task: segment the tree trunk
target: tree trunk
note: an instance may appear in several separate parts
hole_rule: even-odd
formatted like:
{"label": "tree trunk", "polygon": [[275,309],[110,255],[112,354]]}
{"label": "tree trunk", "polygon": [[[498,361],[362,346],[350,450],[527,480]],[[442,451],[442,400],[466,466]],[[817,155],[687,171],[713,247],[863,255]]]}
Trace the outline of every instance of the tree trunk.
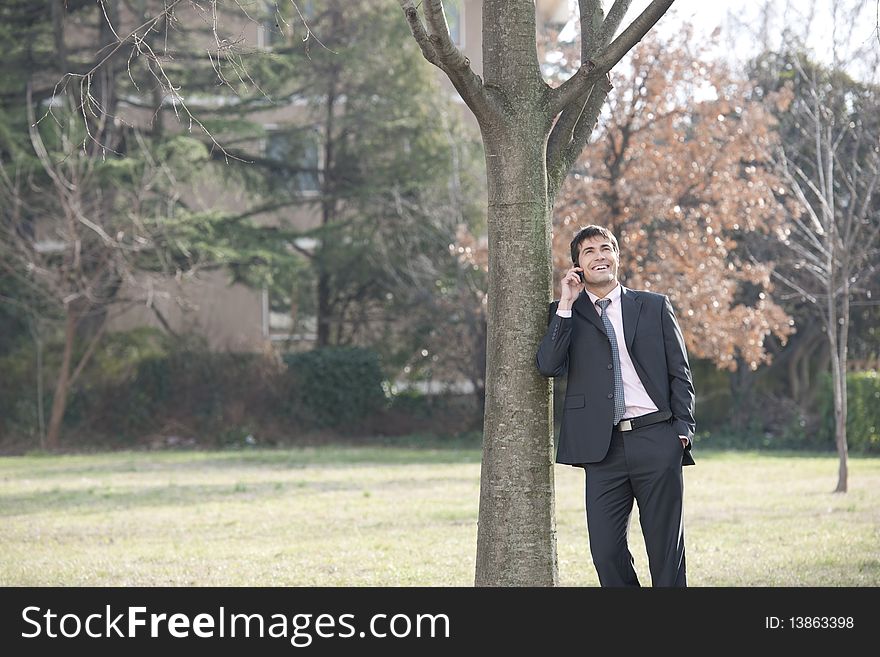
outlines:
{"label": "tree trunk", "polygon": [[[327,242],[329,238],[329,228],[336,219],[338,206],[336,201],[335,150],[337,136],[335,132],[336,106],[339,100],[338,82],[339,67],[335,66],[330,68],[325,84],[323,125],[321,131],[323,139],[323,175],[321,181],[321,225],[323,229],[320,236],[320,245],[314,263],[318,266],[317,287],[317,333],[316,348],[325,348],[331,344],[331,289],[330,272],[336,270],[336,263],[331,262]],[[342,21],[339,5],[334,4],[330,7],[331,15],[331,34],[339,29]],[[336,311],[336,322],[340,321],[343,313]],[[337,336],[341,331],[341,327],[337,326]],[[338,336],[336,342],[340,342]]]}
{"label": "tree trunk", "polygon": [[809,325],[805,331],[798,333],[790,343],[789,349],[774,360],[770,367],[779,364],[784,366],[791,399],[795,400],[805,411],[808,405],[807,398],[810,380],[810,369],[811,359],[817,346],[821,344],[822,337],[820,332],[816,330],[815,325]]}
{"label": "tree trunk", "polygon": [[44,341],[42,331],[42,325],[40,320],[34,315],[29,315],[28,320],[28,324],[34,344],[36,361],[35,365],[36,369],[35,373],[38,432],[40,448],[45,450],[47,448],[46,441],[45,412],[44,407],[43,358]]}
{"label": "tree trunk", "polygon": [[839,357],[836,347],[833,343],[831,347],[833,399],[834,403],[834,419],[835,439],[839,460],[838,481],[834,492],[847,492],[847,455],[846,432],[846,411],[845,407],[846,391],[846,372],[842,369],[846,365]]}
{"label": "tree trunk", "polygon": [[50,419],[46,437],[46,446],[50,451],[60,448],[60,437],[61,427],[65,411],[69,389],[70,368],[77,321],[76,316],[72,311],[67,314],[65,329],[65,340],[60,370],[55,388]]}
{"label": "tree trunk", "polygon": [[842,285],[840,317],[841,321],[837,333],[837,352],[834,361],[834,368],[837,374],[834,381],[835,397],[835,440],[839,458],[838,481],[834,492],[847,492],[848,484],[848,458],[847,421],[848,408],[847,389],[848,338],[849,320],[849,273],[845,270],[842,274]]}
{"label": "tree trunk", "polygon": [[[317,291],[318,302],[317,307],[317,331],[315,348],[322,348],[327,347],[330,343],[330,309],[329,296],[330,292],[329,279],[329,275],[325,271],[325,267],[329,268],[328,258],[321,254],[317,261],[319,268]],[[323,247],[319,250],[324,251]]]}
{"label": "tree trunk", "polygon": [[830,346],[828,340],[823,340],[816,355],[816,360],[815,375],[810,378],[807,396],[807,400],[816,400],[820,393],[822,379],[821,374],[829,370],[831,361],[830,356]]}
{"label": "tree trunk", "polygon": [[549,586],[557,583],[552,423],[549,382],[536,371],[535,358],[537,347],[546,329],[547,304],[550,291],[550,211],[546,180],[543,126],[538,126],[529,133],[524,125],[515,134],[485,135],[489,201],[488,206],[489,268],[488,290],[486,392],[475,585],[514,585]]}

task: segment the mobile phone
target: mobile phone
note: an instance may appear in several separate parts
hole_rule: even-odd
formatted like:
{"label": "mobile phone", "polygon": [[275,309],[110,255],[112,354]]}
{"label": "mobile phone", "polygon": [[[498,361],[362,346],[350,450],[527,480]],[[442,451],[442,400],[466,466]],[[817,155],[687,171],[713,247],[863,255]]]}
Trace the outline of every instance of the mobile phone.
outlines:
{"label": "mobile phone", "polygon": [[582,271],[578,271],[577,273],[582,284],[585,283],[584,275]]}

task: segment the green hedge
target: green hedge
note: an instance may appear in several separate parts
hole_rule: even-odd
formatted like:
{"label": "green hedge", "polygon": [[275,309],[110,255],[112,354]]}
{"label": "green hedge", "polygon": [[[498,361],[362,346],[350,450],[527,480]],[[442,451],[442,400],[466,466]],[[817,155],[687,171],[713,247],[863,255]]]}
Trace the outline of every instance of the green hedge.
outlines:
{"label": "green hedge", "polygon": [[[455,399],[407,392],[387,398],[379,354],[367,348],[328,348],[278,357],[272,354],[211,352],[198,337],[170,338],[152,329],[107,334],[69,395],[61,443],[66,447],[91,445],[110,446],[149,445],[154,447],[200,445],[236,446],[283,444],[341,436],[391,436],[416,433],[444,435],[482,426],[470,395]],[[38,426],[33,344],[26,340],[17,348],[0,356],[0,444],[37,443]],[[45,369],[44,414],[48,418],[62,346],[56,339],[47,345],[44,356]]]}
{"label": "green hedge", "polygon": [[[851,372],[847,377],[848,394],[847,425],[847,440],[849,451],[857,453],[880,453],[880,378],[877,371]],[[827,374],[823,383],[820,403],[821,423],[821,432],[828,445],[834,447],[834,411],[831,375]]]}
{"label": "green hedge", "polygon": [[133,370],[125,376],[79,387],[72,396],[64,424],[68,426],[112,436],[120,443],[149,433],[170,431],[168,424],[179,421],[192,432],[217,437],[233,424],[250,426],[254,419],[263,417],[282,404],[275,394],[274,372],[268,371],[260,355],[247,353],[213,353],[197,348],[188,347],[164,353],[149,354],[137,363]]}
{"label": "green hedge", "polygon": [[301,353],[289,354],[284,357],[289,385],[291,414],[305,424],[320,427],[339,427],[356,430],[359,422],[384,406],[386,399],[382,386],[383,376],[377,353],[370,349],[351,347],[330,347]]}
{"label": "green hedge", "polygon": [[221,439],[230,427],[243,437],[254,427],[273,422],[293,436],[302,431],[333,427],[357,430],[359,422],[384,405],[386,400],[382,387],[383,376],[376,351],[358,348],[330,348],[286,355],[276,367],[261,354],[211,352],[198,345],[188,345],[181,348],[173,348],[167,353],[153,353],[139,361],[129,377],[99,386],[85,386],[72,396],[68,423],[72,426],[85,423],[98,432],[118,435],[120,440],[160,430],[170,420],[180,419],[195,432],[213,435],[221,442],[235,441],[239,438]]}

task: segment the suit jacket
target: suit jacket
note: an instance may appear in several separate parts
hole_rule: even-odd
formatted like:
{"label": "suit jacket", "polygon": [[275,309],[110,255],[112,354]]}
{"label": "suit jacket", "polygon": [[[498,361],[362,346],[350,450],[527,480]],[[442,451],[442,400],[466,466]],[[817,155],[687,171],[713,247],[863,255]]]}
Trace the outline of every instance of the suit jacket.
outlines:
{"label": "suit jacket", "polygon": [[[546,377],[568,377],[556,459],[558,463],[571,464],[594,463],[605,459],[612,437],[614,378],[612,364],[611,346],[600,316],[585,290],[573,302],[571,319],[556,315],[558,300],[550,303],[547,331],[538,348],[536,359],[538,371]],[[669,299],[664,295],[643,291],[634,291],[621,286],[621,304],[625,343],[637,373],[646,391],[659,410],[672,412],[671,422],[677,434],[688,437],[689,443],[683,454],[683,465],[694,464],[690,451],[695,428],[694,413],[695,394],[684,341]]]}

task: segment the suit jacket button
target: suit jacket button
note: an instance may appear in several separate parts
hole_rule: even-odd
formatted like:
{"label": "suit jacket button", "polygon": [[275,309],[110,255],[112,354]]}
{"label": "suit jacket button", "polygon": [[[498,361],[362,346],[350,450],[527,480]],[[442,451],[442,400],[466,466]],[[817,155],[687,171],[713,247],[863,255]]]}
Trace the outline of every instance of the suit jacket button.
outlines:
{"label": "suit jacket button", "polygon": [[612,370],[613,368],[613,364],[608,364],[607,367],[608,370]]}
{"label": "suit jacket button", "polygon": [[613,394],[608,394],[607,397],[609,399],[613,399]]}

